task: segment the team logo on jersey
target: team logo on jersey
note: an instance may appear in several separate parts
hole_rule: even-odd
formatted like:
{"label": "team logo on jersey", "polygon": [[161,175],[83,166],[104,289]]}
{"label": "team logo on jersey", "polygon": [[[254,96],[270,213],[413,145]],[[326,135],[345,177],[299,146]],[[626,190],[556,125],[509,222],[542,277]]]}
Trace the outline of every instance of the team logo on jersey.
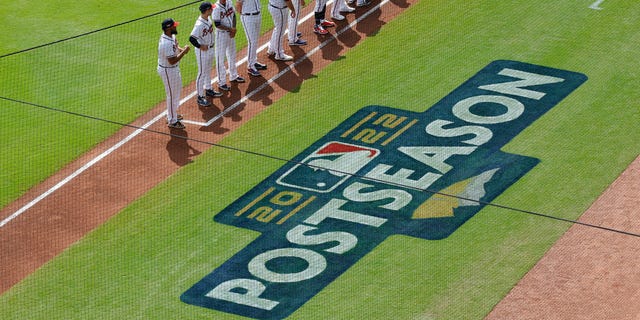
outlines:
{"label": "team logo on jersey", "polygon": [[430,240],[446,238],[536,165],[539,159],[503,152],[499,149],[587,80],[583,74],[512,61],[494,61],[425,112],[417,113],[380,106],[370,106],[363,108],[215,216],[214,221],[261,232],[260,236],[185,292],[180,299],[189,304],[258,319],[281,319],[287,317],[391,235],[399,234]]}

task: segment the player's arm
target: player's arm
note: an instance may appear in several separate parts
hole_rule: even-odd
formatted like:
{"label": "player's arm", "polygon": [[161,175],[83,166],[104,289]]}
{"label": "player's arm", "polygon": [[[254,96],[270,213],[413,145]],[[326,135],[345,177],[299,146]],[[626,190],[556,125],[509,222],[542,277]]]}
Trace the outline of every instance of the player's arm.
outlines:
{"label": "player's arm", "polygon": [[222,25],[221,21],[219,20],[214,20],[214,24],[216,27],[218,29],[226,31],[230,31],[232,28]]}
{"label": "player's arm", "polygon": [[238,0],[236,3],[236,11],[241,14],[242,13],[243,1],[244,0]]}
{"label": "player's arm", "polygon": [[[285,0],[285,3],[288,8],[289,8],[290,12],[292,18],[295,18],[296,14],[295,9],[291,0]],[[292,0],[295,1],[299,1],[297,0]]]}
{"label": "player's arm", "polygon": [[196,38],[192,35],[189,38],[189,42],[196,48],[200,48],[200,46],[201,46]]}
{"label": "player's arm", "polygon": [[232,24],[234,30],[236,27],[236,15],[234,11],[232,18]]}
{"label": "player's arm", "polygon": [[168,60],[171,65],[173,65],[179,62],[185,54],[189,52],[190,48],[187,44],[184,48],[182,48],[178,47],[178,54],[175,56],[167,57]]}

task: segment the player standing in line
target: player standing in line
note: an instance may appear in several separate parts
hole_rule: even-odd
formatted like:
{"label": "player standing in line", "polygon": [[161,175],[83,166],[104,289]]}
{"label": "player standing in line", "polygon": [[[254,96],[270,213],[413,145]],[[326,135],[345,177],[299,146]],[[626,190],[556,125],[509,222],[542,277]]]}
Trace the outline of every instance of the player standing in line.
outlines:
{"label": "player standing in line", "polygon": [[315,24],[313,30],[316,34],[324,35],[330,33],[324,28],[330,27],[334,27],[336,23],[329,21],[325,20],[326,12],[326,6],[327,0],[316,0],[314,10]]}
{"label": "player standing in line", "polygon": [[254,76],[260,76],[259,70],[265,70],[267,66],[257,61],[257,51],[259,44],[258,42],[260,34],[261,20],[261,9],[260,0],[238,0],[236,6],[236,10],[240,15],[241,22],[244,28],[244,29],[248,44],[247,53],[247,66],[249,75]]}
{"label": "player standing in line", "polygon": [[158,64],[157,71],[161,78],[164,84],[166,94],[167,116],[167,123],[170,128],[182,129],[186,128],[180,121],[182,117],[177,112],[181,94],[182,85],[179,62],[185,54],[189,52],[190,48],[188,45],[183,48],[179,47],[178,42],[175,36],[178,32],[176,27],[180,24],[169,17],[161,23],[163,33],[160,38],[158,48]]}
{"label": "player standing in line", "polygon": [[347,4],[345,0],[335,0],[331,15],[332,19],[335,20],[340,21],[345,19],[345,17],[341,14],[344,13],[351,13],[355,11],[355,8],[352,7],[348,5]]}
{"label": "player standing in line", "polygon": [[[269,6],[268,8],[274,23],[274,27],[267,52],[267,56],[275,55],[275,59],[281,61],[288,61],[293,60],[293,57],[285,54],[283,44],[285,29],[288,22],[288,16],[295,18],[297,14],[291,0],[269,0]],[[289,10],[289,14],[287,14],[287,7]]]}
{"label": "player standing in line", "polygon": [[203,107],[207,107],[211,106],[211,102],[206,99],[205,95],[211,97],[220,97],[222,94],[213,90],[211,83],[211,72],[215,55],[214,44],[213,25],[209,18],[213,11],[213,5],[209,2],[204,2],[198,7],[201,13],[197,20],[189,38],[189,40],[195,48],[195,52],[198,69],[196,81],[197,91],[197,104]]}
{"label": "player standing in line", "polygon": [[218,0],[215,6],[212,14],[214,23],[216,27],[216,62],[218,78],[218,86],[221,90],[230,91],[230,86],[226,84],[226,78],[225,57],[228,64],[229,77],[231,82],[241,83],[246,81],[237,73],[236,58],[236,46],[234,38],[236,34],[236,17],[233,5],[232,0]]}
{"label": "player standing in line", "polygon": [[294,9],[296,13],[295,17],[289,16],[288,21],[288,40],[290,46],[300,46],[308,44],[306,40],[301,39],[301,33],[297,32],[297,27],[300,15],[301,9],[305,4],[304,0],[291,0]]}

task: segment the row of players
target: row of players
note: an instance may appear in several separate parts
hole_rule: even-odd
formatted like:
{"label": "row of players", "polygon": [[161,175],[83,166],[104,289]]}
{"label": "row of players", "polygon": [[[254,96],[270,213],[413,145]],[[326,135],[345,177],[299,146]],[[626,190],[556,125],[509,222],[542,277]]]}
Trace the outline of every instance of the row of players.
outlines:
{"label": "row of players", "polygon": [[[198,105],[204,107],[212,106],[206,97],[219,97],[223,93],[212,88],[210,71],[215,60],[219,89],[226,91],[231,90],[226,81],[228,73],[230,82],[241,83],[247,81],[238,74],[236,63],[236,13],[238,13],[248,42],[247,55],[247,71],[250,76],[260,77],[260,70],[265,70],[268,66],[257,61],[258,39],[260,35],[261,19],[261,7],[260,0],[238,0],[234,8],[233,0],[219,0],[214,4],[205,1],[199,5],[200,13],[188,40],[194,46],[198,70],[196,80]],[[180,47],[176,38],[178,23],[169,17],[162,22],[163,33],[160,38],[158,48],[158,72],[165,86],[168,124],[170,128],[183,129],[182,118],[177,112],[181,95],[181,79],[179,62],[190,49],[189,45]],[[290,46],[300,46],[308,44],[301,37],[301,33],[297,32],[298,19],[301,8],[305,5],[304,0],[269,0],[268,8],[274,23],[274,27],[267,52],[268,55],[279,61],[289,61],[294,59],[284,51],[285,31],[288,27],[287,41]],[[335,23],[325,19],[327,0],[315,0],[314,13],[315,23],[313,31],[320,35],[329,34],[326,28],[334,27]],[[344,20],[342,13],[354,12],[355,8],[348,5],[347,1],[360,7],[370,5],[370,0],[336,0],[330,17],[335,20]],[[224,67],[226,59],[228,70]]]}

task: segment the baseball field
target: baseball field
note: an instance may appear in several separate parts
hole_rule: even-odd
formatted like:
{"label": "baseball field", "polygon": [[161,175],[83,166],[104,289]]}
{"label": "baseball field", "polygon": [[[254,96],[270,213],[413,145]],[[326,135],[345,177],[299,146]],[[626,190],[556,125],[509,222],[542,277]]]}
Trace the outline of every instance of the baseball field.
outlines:
{"label": "baseball field", "polygon": [[[588,302],[599,301],[598,318],[638,319],[639,276],[637,250],[640,246],[640,210],[627,204],[638,199],[637,180],[613,190],[612,184],[624,172],[637,172],[640,149],[640,72],[640,2],[618,0],[536,1],[478,1],[378,0],[345,16],[326,38],[311,33],[313,2],[307,3],[300,28],[310,45],[285,49],[296,58],[292,63],[268,60],[264,49],[257,55],[270,67],[264,77],[235,87],[208,109],[197,108],[193,96],[196,65],[192,52],[181,63],[186,130],[169,130],[163,120],[165,91],[156,70],[160,21],[169,16],[181,22],[177,38],[184,46],[197,15],[198,2],[144,1],[96,2],[42,1],[36,9],[26,3],[1,0],[5,30],[0,36],[0,104],[5,120],[0,129],[0,244],[0,319],[484,319],[587,319]],[[575,272],[542,290],[549,293],[537,303],[562,305],[543,314],[496,312],[496,306],[535,304],[525,299],[505,303],[529,278],[551,252],[577,264],[587,260],[592,274]],[[596,235],[608,240],[573,251],[554,250],[575,227],[587,243]],[[613,195],[604,211],[595,211],[588,221],[580,219],[608,189]],[[262,45],[274,27],[263,0]],[[246,37],[237,32],[238,61],[245,57]],[[545,263],[549,278],[556,278],[559,263]],[[562,295],[569,286],[584,296]]]}

